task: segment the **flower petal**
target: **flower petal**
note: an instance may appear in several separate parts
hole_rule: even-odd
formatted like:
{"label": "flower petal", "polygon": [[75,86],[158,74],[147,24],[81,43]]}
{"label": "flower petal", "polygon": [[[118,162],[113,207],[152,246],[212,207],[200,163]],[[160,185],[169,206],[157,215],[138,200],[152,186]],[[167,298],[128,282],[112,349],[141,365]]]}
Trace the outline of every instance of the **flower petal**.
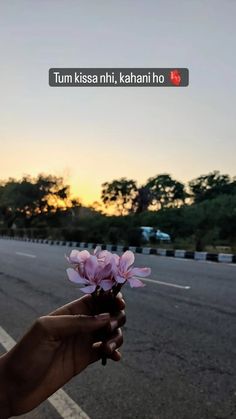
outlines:
{"label": "flower petal", "polygon": [[101,280],[100,285],[103,290],[106,291],[110,290],[113,286],[114,284],[112,280]]}
{"label": "flower petal", "polygon": [[131,287],[134,288],[140,287],[144,287],[146,285],[143,282],[136,278],[132,278],[128,279],[128,281]]}
{"label": "flower petal", "polygon": [[75,250],[72,250],[69,257],[68,256],[68,261],[71,263],[80,263],[80,259],[79,256],[80,252],[78,250],[74,249]]}
{"label": "flower petal", "polygon": [[96,246],[96,248],[94,250],[94,255],[98,257],[98,256],[101,251],[101,247],[100,246]]}
{"label": "flower petal", "polygon": [[67,270],[67,274],[70,281],[75,283],[84,284],[88,283],[88,281],[87,279],[80,276],[78,272],[77,272],[72,268],[68,268]]}
{"label": "flower petal", "polygon": [[106,250],[102,252],[102,256],[101,256],[104,260],[105,265],[106,265],[110,263],[111,263],[111,261],[113,257],[112,253]]}
{"label": "flower petal", "polygon": [[115,254],[111,255],[113,256],[113,260],[114,259],[117,266],[119,265],[120,257],[119,255]]}
{"label": "flower petal", "polygon": [[110,264],[113,257],[112,253],[106,250],[103,250],[101,251],[100,252],[96,254],[96,256],[100,265],[104,265],[103,266],[108,264],[109,262]]}
{"label": "flower petal", "polygon": [[90,294],[94,292],[96,288],[96,285],[89,285],[91,286],[87,286],[83,288],[80,288],[81,291],[85,293],[89,293]]}
{"label": "flower petal", "polygon": [[105,265],[102,269],[98,270],[97,269],[96,279],[98,282],[102,280],[102,279],[106,279],[111,275],[112,271],[112,265],[110,264]]}
{"label": "flower petal", "polygon": [[117,283],[124,283],[126,280],[126,278],[122,277],[118,275],[117,275],[115,279]]}
{"label": "flower petal", "polygon": [[97,257],[92,255],[93,256],[89,255],[91,256],[85,261],[84,269],[85,273],[85,275],[90,281],[93,280],[94,280],[98,266],[98,264]]}
{"label": "flower petal", "polygon": [[80,260],[81,262],[85,262],[89,257],[90,259],[90,253],[86,250],[84,250],[79,253]]}
{"label": "flower petal", "polygon": [[122,272],[126,272],[128,269],[134,262],[135,256],[134,258],[134,253],[130,251],[127,251],[121,256],[119,264],[120,269]]}
{"label": "flower petal", "polygon": [[130,278],[135,276],[142,277],[146,277],[150,275],[151,273],[151,269],[146,267],[142,268],[133,268],[130,270],[128,275]]}
{"label": "flower petal", "polygon": [[118,255],[113,255],[112,259],[111,260],[111,272],[114,277],[116,277],[118,272],[118,267],[117,258],[113,256],[117,256]]}

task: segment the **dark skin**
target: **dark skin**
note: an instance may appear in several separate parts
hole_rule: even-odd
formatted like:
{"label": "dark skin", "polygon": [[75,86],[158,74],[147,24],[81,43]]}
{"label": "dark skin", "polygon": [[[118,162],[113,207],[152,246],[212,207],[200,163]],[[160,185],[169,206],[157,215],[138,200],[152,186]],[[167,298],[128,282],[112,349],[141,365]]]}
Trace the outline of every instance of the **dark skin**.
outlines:
{"label": "dark skin", "polygon": [[121,360],[121,355],[118,349],[123,343],[123,336],[120,328],[126,321],[124,312],[125,304],[120,293],[114,298],[107,295],[95,300],[91,295],[87,295],[60,308],[46,316],[40,317],[12,350],[0,358],[0,415],[1,419],[7,418],[28,412],[37,406],[73,377],[78,374],[90,364],[106,357],[116,361]]}

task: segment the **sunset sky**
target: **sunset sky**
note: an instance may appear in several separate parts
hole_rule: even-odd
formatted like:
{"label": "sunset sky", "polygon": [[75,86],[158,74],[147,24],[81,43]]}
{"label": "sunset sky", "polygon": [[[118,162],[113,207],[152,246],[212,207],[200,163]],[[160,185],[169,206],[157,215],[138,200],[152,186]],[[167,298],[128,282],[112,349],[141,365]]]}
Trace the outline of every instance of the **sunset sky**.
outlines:
{"label": "sunset sky", "polygon": [[[81,198],[84,204],[89,204],[100,198],[101,183],[125,176],[137,180],[141,185],[148,177],[165,172],[170,173],[179,181],[186,181],[216,169],[236,176],[235,106],[236,96],[235,71],[236,67],[235,43],[236,33],[235,24],[236,2],[231,0],[136,0],[100,0],[44,0],[38,1],[10,0],[0,2],[0,108],[0,179],[11,177],[20,177],[24,174],[36,175],[41,172],[65,176],[66,181],[72,185],[73,192]],[[52,67],[188,67],[190,72],[190,86],[185,88],[53,88],[48,86],[48,70]]]}

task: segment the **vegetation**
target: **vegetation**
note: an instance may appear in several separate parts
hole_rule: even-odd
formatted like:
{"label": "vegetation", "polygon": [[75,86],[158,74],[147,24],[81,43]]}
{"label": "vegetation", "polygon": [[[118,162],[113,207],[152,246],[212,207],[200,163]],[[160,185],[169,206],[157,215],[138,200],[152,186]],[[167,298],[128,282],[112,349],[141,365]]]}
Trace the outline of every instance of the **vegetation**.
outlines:
{"label": "vegetation", "polygon": [[146,184],[138,186],[135,180],[123,178],[102,184],[101,199],[105,208],[112,208],[115,215],[109,216],[93,208],[86,208],[81,205],[79,199],[72,199],[69,187],[61,177],[40,175],[36,178],[24,177],[20,180],[10,179],[4,182],[0,182],[0,233],[4,234],[34,236],[44,238],[91,242],[110,243],[114,244],[120,243],[138,246],[142,244],[142,239],[139,227],[143,225],[152,226],[169,233],[173,241],[172,246],[202,250],[208,246],[228,246],[232,248],[236,247],[236,179],[232,179],[227,175],[215,171],[192,180],[186,185],[173,179],[169,174],[160,174],[147,180]]}

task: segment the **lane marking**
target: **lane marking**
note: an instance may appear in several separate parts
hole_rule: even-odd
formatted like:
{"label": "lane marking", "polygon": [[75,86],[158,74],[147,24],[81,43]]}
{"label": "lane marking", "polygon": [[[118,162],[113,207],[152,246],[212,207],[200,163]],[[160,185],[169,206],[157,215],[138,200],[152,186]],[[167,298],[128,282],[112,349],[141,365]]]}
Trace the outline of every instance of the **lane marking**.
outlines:
{"label": "lane marking", "polygon": [[37,256],[32,254],[20,252],[16,252],[14,253],[20,256],[23,256],[31,258],[36,258]]}
{"label": "lane marking", "polygon": [[183,289],[184,289],[188,290],[192,288],[189,286],[185,286],[171,283],[165,282],[160,281],[147,278],[136,278],[138,279],[142,279],[140,280],[145,281],[158,284],[161,285],[172,287]]}
{"label": "lane marking", "polygon": [[[70,398],[64,390],[60,389],[47,399],[63,419],[90,419],[88,415]],[[0,344],[8,351],[16,344],[15,340],[0,326]]]}
{"label": "lane marking", "polygon": [[12,337],[0,326],[0,342],[2,346],[7,350],[5,351],[9,351],[15,344],[16,343]]}
{"label": "lane marking", "polygon": [[61,416],[62,418],[67,419],[73,419],[71,418],[78,419],[89,419],[89,416],[70,398],[64,390],[60,389],[47,399],[53,406]]}

